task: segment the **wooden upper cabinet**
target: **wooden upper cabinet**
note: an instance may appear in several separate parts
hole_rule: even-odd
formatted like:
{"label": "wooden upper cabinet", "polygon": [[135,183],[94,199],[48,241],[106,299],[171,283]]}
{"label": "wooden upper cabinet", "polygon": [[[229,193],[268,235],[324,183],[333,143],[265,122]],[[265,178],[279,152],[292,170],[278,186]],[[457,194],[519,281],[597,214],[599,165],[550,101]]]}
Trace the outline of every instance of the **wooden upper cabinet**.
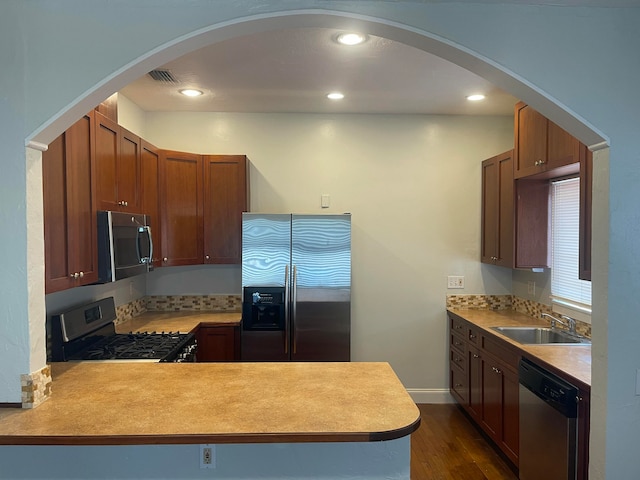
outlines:
{"label": "wooden upper cabinet", "polygon": [[[514,179],[535,175],[546,174],[547,178],[577,172],[580,156],[580,142],[574,137],[523,102],[519,102],[515,108],[515,118]],[[572,171],[569,167],[566,171],[549,172],[571,165],[576,166]]]}
{"label": "wooden upper cabinet", "polygon": [[514,193],[513,170],[513,151],[511,150],[482,162],[482,229],[481,258],[482,262],[508,267],[513,267],[514,257]]}
{"label": "wooden upper cabinet", "polygon": [[174,151],[160,150],[159,189],[161,218],[162,266],[190,265],[203,263],[203,216],[202,212],[203,202],[202,155]]}
{"label": "wooden upper cabinet", "polygon": [[111,120],[96,112],[96,174],[97,187],[96,194],[98,210],[112,210],[136,213],[141,213],[141,171],[140,164],[141,152],[140,145],[141,139]]}
{"label": "wooden upper cabinet", "polygon": [[120,153],[117,164],[117,184],[118,200],[121,211],[136,213],[145,213],[141,211],[141,190],[142,186],[141,173],[141,141],[140,137],[120,126]]}
{"label": "wooden upper cabinet", "polygon": [[205,155],[203,157],[204,175],[204,263],[221,264],[241,264],[241,255],[242,213],[248,210],[247,159],[245,155]]}
{"label": "wooden upper cabinet", "polygon": [[117,210],[119,206],[118,203],[117,180],[117,160],[120,154],[119,125],[113,121],[96,112],[95,130],[96,138],[95,157],[96,169],[96,197],[98,210]]}
{"label": "wooden upper cabinet", "polygon": [[153,251],[152,262],[154,266],[161,266],[162,250],[161,241],[160,218],[160,201],[158,189],[160,153],[158,149],[148,142],[142,140],[140,145],[141,155],[141,211],[149,217],[147,221],[152,233],[153,247]]}
{"label": "wooden upper cabinet", "polygon": [[97,260],[96,219],[96,207],[94,197],[95,180],[94,171],[95,140],[94,113],[90,112],[52,142],[42,156],[45,259],[45,292],[50,293],[81,285],[95,283],[98,278]]}

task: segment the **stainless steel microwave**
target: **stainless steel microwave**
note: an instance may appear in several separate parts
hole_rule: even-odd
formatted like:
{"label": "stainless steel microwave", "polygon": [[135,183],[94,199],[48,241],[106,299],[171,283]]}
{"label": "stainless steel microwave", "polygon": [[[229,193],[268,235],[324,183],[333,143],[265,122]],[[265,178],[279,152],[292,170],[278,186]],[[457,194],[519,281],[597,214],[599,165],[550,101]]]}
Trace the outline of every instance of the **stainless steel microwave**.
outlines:
{"label": "stainless steel microwave", "polygon": [[98,265],[99,283],[107,283],[145,273],[150,270],[153,251],[153,244],[151,231],[148,225],[147,216],[142,214],[135,214],[111,211],[99,211],[97,220],[98,228]]}

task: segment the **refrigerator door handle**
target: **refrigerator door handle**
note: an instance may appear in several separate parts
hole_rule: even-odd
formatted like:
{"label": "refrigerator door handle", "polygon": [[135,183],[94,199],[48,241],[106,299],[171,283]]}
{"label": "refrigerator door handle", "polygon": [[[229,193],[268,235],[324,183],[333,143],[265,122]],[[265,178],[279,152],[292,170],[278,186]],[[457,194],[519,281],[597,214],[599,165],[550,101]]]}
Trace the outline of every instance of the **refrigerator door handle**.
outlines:
{"label": "refrigerator door handle", "polygon": [[297,269],[296,265],[293,265],[293,275],[292,286],[293,292],[292,296],[292,300],[293,332],[293,342],[292,353],[295,354],[297,353],[297,330],[295,322],[296,318],[297,302]]}
{"label": "refrigerator door handle", "polygon": [[285,326],[284,345],[284,349],[285,355],[289,353],[290,322],[289,299],[290,280],[289,277],[289,265],[285,265],[285,297],[284,301],[285,305]]}

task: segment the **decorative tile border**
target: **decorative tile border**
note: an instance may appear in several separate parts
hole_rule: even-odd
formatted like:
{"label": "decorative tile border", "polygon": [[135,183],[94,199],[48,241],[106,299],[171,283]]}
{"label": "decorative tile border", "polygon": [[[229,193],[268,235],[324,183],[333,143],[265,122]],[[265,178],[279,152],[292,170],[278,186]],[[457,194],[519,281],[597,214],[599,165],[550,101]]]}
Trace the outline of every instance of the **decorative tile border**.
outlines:
{"label": "decorative tile border", "polygon": [[146,297],[142,297],[132,302],[118,306],[116,308],[116,319],[115,323],[118,324],[135,317],[147,311],[147,302]]}
{"label": "decorative tile border", "polygon": [[146,309],[149,311],[206,311],[229,312],[237,312],[241,311],[241,295],[217,295],[195,296],[181,295],[179,296],[152,296],[146,297]]}
{"label": "decorative tile border", "polygon": [[48,365],[39,370],[30,374],[21,374],[21,392],[22,408],[28,409],[36,407],[45,401],[51,394],[52,381],[51,372],[51,367]]}
{"label": "decorative tile border", "polygon": [[505,310],[512,307],[512,295],[447,295],[446,300],[446,308],[477,309]]}
{"label": "decorative tile border", "polygon": [[[484,309],[499,310],[511,308],[520,313],[533,317],[539,318],[542,313],[546,313],[553,314],[551,306],[530,300],[511,295],[494,296],[492,295],[447,295],[446,300],[446,308],[475,309]],[[582,321],[576,320],[576,329],[577,333],[591,339],[591,325]],[[557,328],[562,329],[567,329],[562,325],[557,324]]]}

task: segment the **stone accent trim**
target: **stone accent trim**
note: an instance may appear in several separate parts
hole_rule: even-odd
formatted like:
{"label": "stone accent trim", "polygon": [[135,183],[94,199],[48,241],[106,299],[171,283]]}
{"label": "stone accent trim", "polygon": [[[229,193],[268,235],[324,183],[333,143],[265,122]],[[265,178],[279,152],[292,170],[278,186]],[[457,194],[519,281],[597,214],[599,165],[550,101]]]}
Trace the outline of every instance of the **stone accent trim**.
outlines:
{"label": "stone accent trim", "polygon": [[121,305],[116,307],[116,319],[115,323],[118,324],[122,323],[143,313],[147,311],[147,302],[146,297],[142,297],[129,303]]}
{"label": "stone accent trim", "polygon": [[[503,295],[499,296],[491,295],[447,295],[446,300],[446,308],[473,309],[484,309],[499,310],[511,308],[518,312],[532,317],[539,318],[542,313],[553,314],[551,306],[530,300],[511,295]],[[591,339],[591,325],[576,319],[576,329],[577,333]],[[558,324],[556,328],[563,329],[567,329],[562,325]]]}
{"label": "stone accent trim", "polygon": [[45,401],[51,394],[52,381],[51,372],[51,367],[48,365],[39,370],[30,374],[21,374],[21,392],[22,408],[28,409],[36,407]]}
{"label": "stone accent trim", "polygon": [[473,309],[481,309],[502,310],[512,308],[512,295],[447,295],[446,300],[446,308]]}
{"label": "stone accent trim", "polygon": [[241,295],[206,295],[202,296],[180,295],[178,296],[152,296],[146,297],[147,301],[146,307],[147,311],[204,311],[227,312],[241,312]]}

